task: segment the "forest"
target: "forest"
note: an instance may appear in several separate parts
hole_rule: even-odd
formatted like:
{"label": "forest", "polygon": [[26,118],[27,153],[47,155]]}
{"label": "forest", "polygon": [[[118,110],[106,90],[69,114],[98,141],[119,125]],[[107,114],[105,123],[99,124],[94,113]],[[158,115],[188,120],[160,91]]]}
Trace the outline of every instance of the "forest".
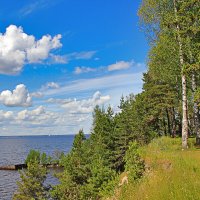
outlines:
{"label": "forest", "polygon": [[[111,106],[105,107],[95,106],[93,113],[93,123],[91,129],[90,137],[86,139],[83,129],[76,134],[71,151],[66,155],[62,156],[59,164],[64,168],[63,172],[56,175],[59,178],[60,184],[46,188],[44,182],[47,175],[47,171],[35,158],[29,161],[27,170],[21,173],[21,180],[18,184],[19,188],[13,198],[15,200],[45,199],[66,200],[83,200],[114,199],[116,192],[116,188],[123,187],[123,184],[136,184],[144,175],[147,168],[147,164],[143,158],[140,149],[146,147],[157,139],[158,140],[163,137],[167,137],[176,142],[181,139],[182,143],[178,142],[178,148],[186,152],[191,147],[190,142],[192,140],[196,147],[200,146],[200,116],[199,112],[200,98],[200,0],[143,0],[139,9],[138,13],[140,20],[140,26],[146,37],[150,48],[147,61],[147,72],[143,74],[143,91],[138,94],[131,94],[126,97],[122,96],[119,105],[120,112],[115,114]],[[182,199],[177,196],[173,197],[176,199]],[[128,199],[126,196],[121,199]],[[123,173],[125,178],[121,178]]]}

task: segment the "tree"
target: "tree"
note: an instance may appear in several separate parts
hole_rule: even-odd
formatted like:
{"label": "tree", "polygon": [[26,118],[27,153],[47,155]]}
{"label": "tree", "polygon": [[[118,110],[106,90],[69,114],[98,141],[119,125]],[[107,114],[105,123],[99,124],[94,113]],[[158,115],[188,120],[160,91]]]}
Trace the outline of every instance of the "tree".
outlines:
{"label": "tree", "polygon": [[64,172],[57,175],[57,178],[59,178],[60,184],[57,185],[53,187],[53,190],[51,191],[51,195],[54,199],[59,200],[64,200],[68,199],[73,200],[80,200],[80,190],[79,185],[76,184],[72,178],[72,177],[68,172],[66,169]]}
{"label": "tree", "polygon": [[45,167],[40,166],[38,162],[34,161],[35,162],[30,162],[29,161],[27,170],[20,172],[20,176],[21,180],[20,182],[17,182],[18,188],[17,192],[14,194],[13,199],[14,200],[44,200],[48,199],[48,195],[46,189],[44,185],[44,181],[45,181],[47,175],[47,171]]}
{"label": "tree", "polygon": [[113,167],[112,162],[114,158],[113,159],[114,141],[114,135],[115,125],[114,114],[112,108],[111,109],[110,105],[106,111],[102,108],[102,109],[98,106],[96,106],[93,113],[93,125],[92,129],[91,138],[90,139],[94,155],[101,155],[101,159],[103,159],[105,163],[104,164],[108,166]]}
{"label": "tree", "polygon": [[33,163],[35,162],[40,163],[40,151],[34,150],[32,148],[27,156],[26,160],[25,161],[26,164],[34,162]]}
{"label": "tree", "polygon": [[158,133],[156,133],[157,127],[157,119],[154,114],[153,119],[151,111],[153,106],[149,102],[146,91],[142,93],[135,96],[131,94],[131,95],[125,98],[123,96],[121,99],[121,103],[119,107],[122,111],[115,115],[115,119],[116,123],[114,133],[114,155],[115,159],[113,161],[116,170],[121,172],[124,171],[125,165],[124,157],[126,152],[129,147],[130,142],[137,141],[140,145],[148,143],[151,139],[153,137]]}
{"label": "tree", "polygon": [[[180,0],[143,0],[143,2],[139,12],[140,17],[146,31],[146,32],[150,39],[152,47],[153,48],[158,45],[158,40],[160,43],[162,37],[171,36],[173,39],[169,45],[173,44],[177,45],[179,58],[174,62],[173,67],[178,60],[178,65],[180,70],[182,94],[182,147],[183,149],[187,148],[187,140],[189,132],[188,125],[190,121],[188,121],[188,92],[189,78],[187,75],[187,71],[193,70],[199,68],[197,66],[199,62],[199,57],[197,52],[199,40],[199,18],[200,2],[197,0],[182,1]],[[157,53],[157,55],[161,54],[166,50],[164,49]],[[160,66],[162,66],[164,60],[160,58]],[[166,60],[172,59],[174,57],[167,58],[166,56]],[[151,35],[156,36],[152,39]],[[177,55],[177,53],[174,54]]]}
{"label": "tree", "polygon": [[73,144],[72,149],[62,160],[61,163],[64,167],[65,171],[70,175],[71,175],[73,181],[77,184],[82,184],[86,182],[88,174],[87,163],[87,159],[89,159],[85,155],[87,152],[86,153],[84,144],[85,146],[86,139],[83,130],[80,130],[78,134],[76,135],[75,136]]}

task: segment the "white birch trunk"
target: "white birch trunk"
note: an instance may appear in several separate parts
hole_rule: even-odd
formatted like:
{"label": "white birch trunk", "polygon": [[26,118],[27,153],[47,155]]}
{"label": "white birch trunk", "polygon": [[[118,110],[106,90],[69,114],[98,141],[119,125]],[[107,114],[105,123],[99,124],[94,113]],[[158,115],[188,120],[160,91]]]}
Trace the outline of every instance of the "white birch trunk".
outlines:
{"label": "white birch trunk", "polygon": [[195,102],[194,98],[194,94],[197,88],[196,83],[195,75],[193,72],[192,77],[192,85],[193,99],[194,105],[193,105],[194,121],[194,134],[196,134],[196,144],[200,145],[200,134],[199,119],[199,111],[197,102]]}
{"label": "white birch trunk", "polygon": [[182,43],[180,33],[180,27],[178,22],[177,9],[176,0],[173,0],[174,4],[174,11],[175,17],[177,24],[176,28],[177,33],[177,37],[179,46],[179,53],[180,65],[182,73],[182,116],[183,114],[182,121],[182,148],[184,149],[188,148],[188,126],[187,109],[187,91],[186,80],[186,76],[183,71],[184,62],[183,55]]}

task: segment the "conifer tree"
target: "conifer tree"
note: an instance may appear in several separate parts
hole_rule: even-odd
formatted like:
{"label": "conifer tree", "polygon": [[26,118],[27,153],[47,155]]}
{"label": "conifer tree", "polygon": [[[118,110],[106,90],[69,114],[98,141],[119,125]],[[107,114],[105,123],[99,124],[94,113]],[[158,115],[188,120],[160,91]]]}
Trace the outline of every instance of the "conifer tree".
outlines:
{"label": "conifer tree", "polygon": [[14,200],[47,200],[48,198],[48,194],[44,185],[44,181],[45,181],[47,175],[47,171],[45,167],[40,166],[38,162],[34,162],[34,161],[28,163],[28,169],[21,172],[20,171],[20,175],[21,181],[17,182],[18,188],[17,192],[14,194],[13,199]]}

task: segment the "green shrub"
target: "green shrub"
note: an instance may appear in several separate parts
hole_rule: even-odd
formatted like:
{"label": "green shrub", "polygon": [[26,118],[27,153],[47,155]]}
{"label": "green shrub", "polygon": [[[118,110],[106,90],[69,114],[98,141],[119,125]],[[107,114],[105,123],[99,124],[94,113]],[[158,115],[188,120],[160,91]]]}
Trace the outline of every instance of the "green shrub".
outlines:
{"label": "green shrub", "polygon": [[42,153],[40,156],[40,164],[45,165],[45,164],[49,164],[50,163],[48,158],[46,154],[47,153]]}
{"label": "green shrub", "polygon": [[14,200],[45,200],[49,199],[48,197],[48,193],[44,185],[44,181],[46,180],[47,172],[46,168],[42,167],[38,162],[33,162],[33,160],[30,161],[32,162],[28,162],[28,166],[27,170],[24,170],[20,172],[20,175],[21,181],[17,182],[18,188],[17,192],[14,194],[13,199]]}
{"label": "green shrub", "polygon": [[134,181],[140,178],[143,174],[145,167],[144,161],[141,159],[141,155],[140,151],[136,142],[131,142],[129,148],[126,152],[125,157],[125,169],[129,174],[129,179],[132,181]]}
{"label": "green shrub", "polygon": [[25,164],[36,162],[39,164],[40,162],[40,152],[35,150],[31,149],[25,161]]}

